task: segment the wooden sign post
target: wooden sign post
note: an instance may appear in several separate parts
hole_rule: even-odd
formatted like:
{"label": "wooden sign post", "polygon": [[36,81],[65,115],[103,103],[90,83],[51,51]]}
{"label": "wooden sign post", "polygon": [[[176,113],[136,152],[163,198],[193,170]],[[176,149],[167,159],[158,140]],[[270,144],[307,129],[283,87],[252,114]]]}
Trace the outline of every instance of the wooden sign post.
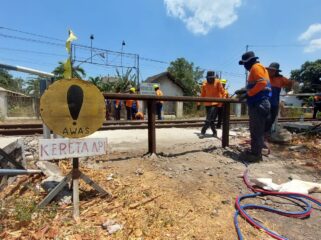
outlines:
{"label": "wooden sign post", "polygon": [[45,206],[66,186],[68,182],[72,180],[73,186],[73,216],[75,220],[79,219],[79,178],[103,195],[107,195],[111,198],[111,194],[106,191],[79,170],[79,157],[102,155],[107,154],[107,139],[101,139],[83,138],[97,131],[102,125],[105,119],[105,103],[104,98],[98,88],[89,82],[77,79],[64,79],[56,82],[49,86],[48,90],[42,95],[40,102],[40,110],[41,116],[45,124],[56,134],[69,138],[70,139],[39,139],[39,160],[46,160],[73,158],[73,167],[71,172],[67,174],[63,180],[44,198],[38,206],[41,208]]}

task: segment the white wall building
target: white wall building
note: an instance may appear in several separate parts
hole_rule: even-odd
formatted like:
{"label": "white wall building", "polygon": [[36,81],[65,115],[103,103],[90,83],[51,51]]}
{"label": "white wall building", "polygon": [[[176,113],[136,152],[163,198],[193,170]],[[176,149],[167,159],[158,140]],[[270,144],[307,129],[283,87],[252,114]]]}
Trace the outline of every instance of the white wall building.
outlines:
{"label": "white wall building", "polygon": [[[160,84],[160,88],[164,95],[165,96],[183,96],[184,94],[184,88],[182,84],[177,80],[168,72],[164,72],[157,75],[147,78],[145,82],[151,83]],[[174,115],[177,117],[182,117],[183,115],[183,102],[164,102],[163,109],[163,114],[166,115]]]}
{"label": "white wall building", "polygon": [[[283,101],[285,105],[286,106],[301,107],[303,102],[303,101],[299,99],[295,96],[281,96],[283,95],[287,94],[286,93],[284,89],[282,89],[280,94],[281,94],[280,98],[280,102]],[[291,92],[288,93],[291,94]]]}

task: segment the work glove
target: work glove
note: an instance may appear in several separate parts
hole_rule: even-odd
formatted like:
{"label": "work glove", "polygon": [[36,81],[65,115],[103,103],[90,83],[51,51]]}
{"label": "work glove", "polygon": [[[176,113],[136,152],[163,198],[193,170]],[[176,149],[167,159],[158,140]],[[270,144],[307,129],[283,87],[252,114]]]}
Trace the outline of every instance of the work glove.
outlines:
{"label": "work glove", "polygon": [[246,88],[242,88],[236,91],[235,92],[236,95],[241,95],[245,93],[247,93],[247,89]]}
{"label": "work glove", "polygon": [[238,97],[238,99],[242,102],[248,97],[247,93],[242,93],[244,94],[240,94]]}

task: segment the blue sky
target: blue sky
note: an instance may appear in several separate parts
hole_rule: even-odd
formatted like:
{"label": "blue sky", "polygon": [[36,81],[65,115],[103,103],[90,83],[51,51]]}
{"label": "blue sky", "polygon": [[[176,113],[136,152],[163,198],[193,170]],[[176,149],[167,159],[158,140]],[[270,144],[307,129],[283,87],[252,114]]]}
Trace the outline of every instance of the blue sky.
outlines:
{"label": "blue sky", "polygon": [[[321,50],[321,1],[317,0],[296,1],[286,0],[279,1],[275,0],[121,0],[99,0],[93,1],[77,0],[59,0],[53,1],[33,0],[25,1],[11,0],[2,2],[2,12],[0,16],[0,27],[4,27],[44,35],[63,40],[67,39],[67,32],[70,27],[78,37],[77,43],[86,45],[90,45],[89,34],[94,34],[95,38],[93,42],[93,47],[121,51],[121,41],[125,40],[124,52],[136,53],[143,57],[169,62],[174,60],[178,57],[184,57],[202,68],[223,71],[223,77],[229,80],[230,89],[234,90],[244,85],[244,69],[238,65],[238,60],[244,51],[246,45],[258,55],[262,63],[266,65],[273,61],[279,62],[285,75],[306,61],[320,58]],[[0,62],[29,67],[45,71],[52,71],[58,62],[66,60],[66,52],[64,47],[15,39],[11,37],[21,37],[53,42],[61,44],[62,42],[33,36],[0,28]],[[141,60],[140,67],[142,79],[166,70],[167,64]],[[115,69],[82,64],[89,76],[114,74]]]}

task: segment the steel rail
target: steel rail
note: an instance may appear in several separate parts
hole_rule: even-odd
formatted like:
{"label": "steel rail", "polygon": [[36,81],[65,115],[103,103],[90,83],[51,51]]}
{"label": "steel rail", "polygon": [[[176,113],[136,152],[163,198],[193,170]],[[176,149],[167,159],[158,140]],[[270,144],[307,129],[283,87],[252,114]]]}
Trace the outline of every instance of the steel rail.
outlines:
{"label": "steel rail", "polygon": [[[43,131],[40,124],[38,127],[34,128],[16,128],[0,129],[0,134],[3,135],[8,136],[31,135],[37,134],[41,134],[44,132]],[[185,128],[202,127],[204,123],[204,121],[200,120],[197,121],[193,120],[193,122],[188,122],[170,123],[172,122],[164,123],[158,123],[155,125],[156,129],[167,128]],[[100,131],[115,130],[119,130],[142,129],[148,129],[148,125],[146,121],[141,121],[139,125],[127,124],[126,126],[125,124],[121,125],[104,125],[98,130]],[[230,124],[236,125],[237,124],[248,124],[248,119],[232,119],[231,121],[230,119]],[[300,119],[284,119],[280,118],[278,122],[291,122],[299,120]],[[316,121],[318,120],[312,119],[305,119],[305,121]]]}

